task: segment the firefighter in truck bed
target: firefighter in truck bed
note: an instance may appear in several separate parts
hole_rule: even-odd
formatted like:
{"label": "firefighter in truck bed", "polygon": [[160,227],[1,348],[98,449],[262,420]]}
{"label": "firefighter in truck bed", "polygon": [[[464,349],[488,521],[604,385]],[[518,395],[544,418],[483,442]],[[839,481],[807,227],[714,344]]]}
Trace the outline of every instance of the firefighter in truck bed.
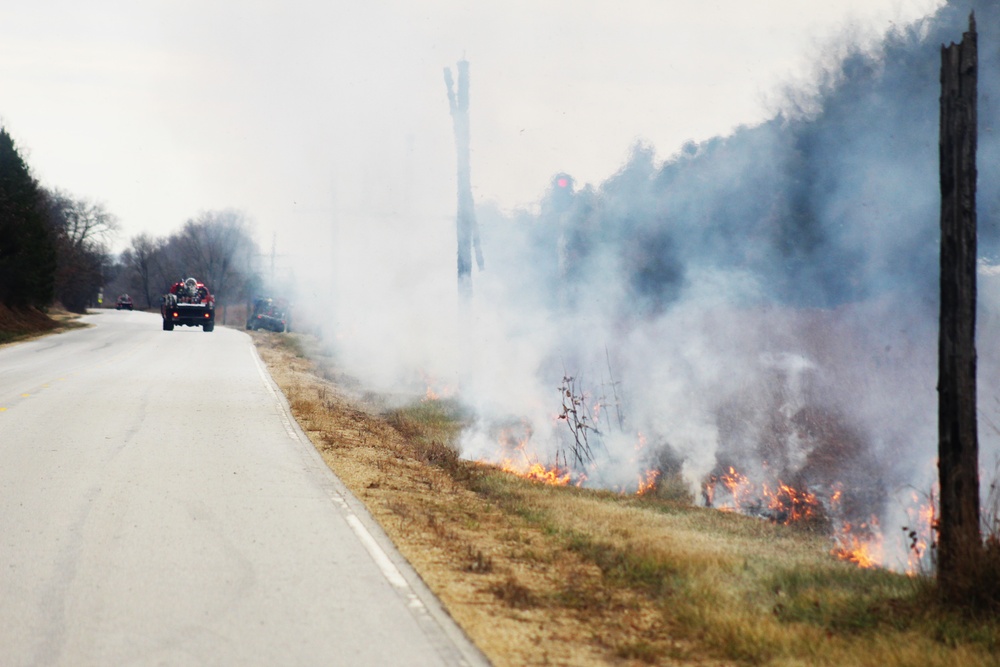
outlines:
{"label": "firefighter in truck bed", "polygon": [[173,284],[170,289],[170,293],[176,296],[178,303],[203,303],[207,298],[209,293],[204,284],[191,277]]}

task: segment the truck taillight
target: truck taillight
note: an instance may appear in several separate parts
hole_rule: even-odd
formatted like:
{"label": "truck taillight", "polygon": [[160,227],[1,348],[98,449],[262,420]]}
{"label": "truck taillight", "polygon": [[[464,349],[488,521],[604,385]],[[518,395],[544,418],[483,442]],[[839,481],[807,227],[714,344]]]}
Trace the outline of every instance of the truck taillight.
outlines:
{"label": "truck taillight", "polygon": [[172,315],[175,319],[176,318],[179,316],[177,311],[176,313],[176,311],[172,313]]}
{"label": "truck taillight", "polygon": [[209,313],[206,312],[204,315],[204,316],[206,319],[210,317]]}

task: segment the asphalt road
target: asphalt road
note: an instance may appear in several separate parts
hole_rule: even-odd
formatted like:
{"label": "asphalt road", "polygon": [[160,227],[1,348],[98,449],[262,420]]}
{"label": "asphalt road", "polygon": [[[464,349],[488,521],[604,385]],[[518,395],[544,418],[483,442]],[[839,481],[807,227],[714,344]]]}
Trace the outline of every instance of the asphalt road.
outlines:
{"label": "asphalt road", "polygon": [[0,665],[241,665],[439,665],[486,664],[361,507],[335,478],[289,416],[287,407],[243,332],[221,327],[210,333],[188,327],[162,332],[158,317],[146,313],[109,311],[86,318],[94,327],[0,348]]}

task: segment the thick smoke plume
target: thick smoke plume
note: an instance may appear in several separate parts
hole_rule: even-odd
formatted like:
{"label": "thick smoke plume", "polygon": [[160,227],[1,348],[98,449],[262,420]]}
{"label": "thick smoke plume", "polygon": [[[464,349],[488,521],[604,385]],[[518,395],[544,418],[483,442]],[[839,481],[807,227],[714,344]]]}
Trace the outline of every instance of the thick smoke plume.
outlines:
{"label": "thick smoke plume", "polygon": [[[692,143],[660,163],[651,147],[637,145],[623,168],[600,185],[579,187],[563,175],[555,179],[537,211],[505,214],[482,205],[478,211],[488,271],[476,274],[472,310],[457,318],[420,318],[395,312],[384,325],[398,329],[403,350],[374,349],[364,336],[342,338],[343,350],[377,378],[381,368],[401,368],[436,392],[449,389],[477,415],[462,437],[462,456],[493,461],[560,463],[586,485],[635,491],[651,468],[684,479],[697,502],[721,502],[708,483],[733,469],[756,485],[784,483],[816,495],[840,522],[879,524],[885,537],[886,565],[899,567],[906,558],[911,496],[927,496],[936,478],[936,411],[939,223],[938,134],[940,46],[960,39],[974,8],[980,33],[979,221],[982,262],[979,315],[981,450],[984,481],[990,481],[1000,438],[1000,361],[995,350],[1000,326],[1000,281],[993,272],[1000,246],[1000,128],[995,128],[1000,98],[1000,5],[992,0],[949,3],[931,17],[889,33],[879,45],[850,47],[823,71],[810,91],[792,91],[771,121],[702,143]],[[408,313],[438,313],[442,291],[415,292]],[[584,419],[574,428],[565,406],[567,398]],[[587,456],[579,459],[580,435],[586,436]]]}

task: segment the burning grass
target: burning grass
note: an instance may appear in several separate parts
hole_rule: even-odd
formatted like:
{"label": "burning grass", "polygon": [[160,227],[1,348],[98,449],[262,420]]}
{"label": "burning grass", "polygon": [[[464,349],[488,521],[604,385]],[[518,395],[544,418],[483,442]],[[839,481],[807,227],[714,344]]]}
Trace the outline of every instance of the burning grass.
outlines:
{"label": "burning grass", "polygon": [[[862,568],[831,557],[828,534],[734,513],[694,507],[688,498],[674,496],[668,475],[640,495],[539,483],[499,468],[460,459],[452,448],[466,416],[457,403],[419,399],[398,408],[322,379],[343,377],[335,368],[304,360],[282,345],[291,337],[259,333],[253,336],[301,424],[333,470],[365,504],[473,641],[498,665],[588,664],[781,665],[995,665],[1000,645],[1000,623],[994,618],[974,618],[937,607],[927,579]],[[299,339],[297,350],[313,344]]]}

